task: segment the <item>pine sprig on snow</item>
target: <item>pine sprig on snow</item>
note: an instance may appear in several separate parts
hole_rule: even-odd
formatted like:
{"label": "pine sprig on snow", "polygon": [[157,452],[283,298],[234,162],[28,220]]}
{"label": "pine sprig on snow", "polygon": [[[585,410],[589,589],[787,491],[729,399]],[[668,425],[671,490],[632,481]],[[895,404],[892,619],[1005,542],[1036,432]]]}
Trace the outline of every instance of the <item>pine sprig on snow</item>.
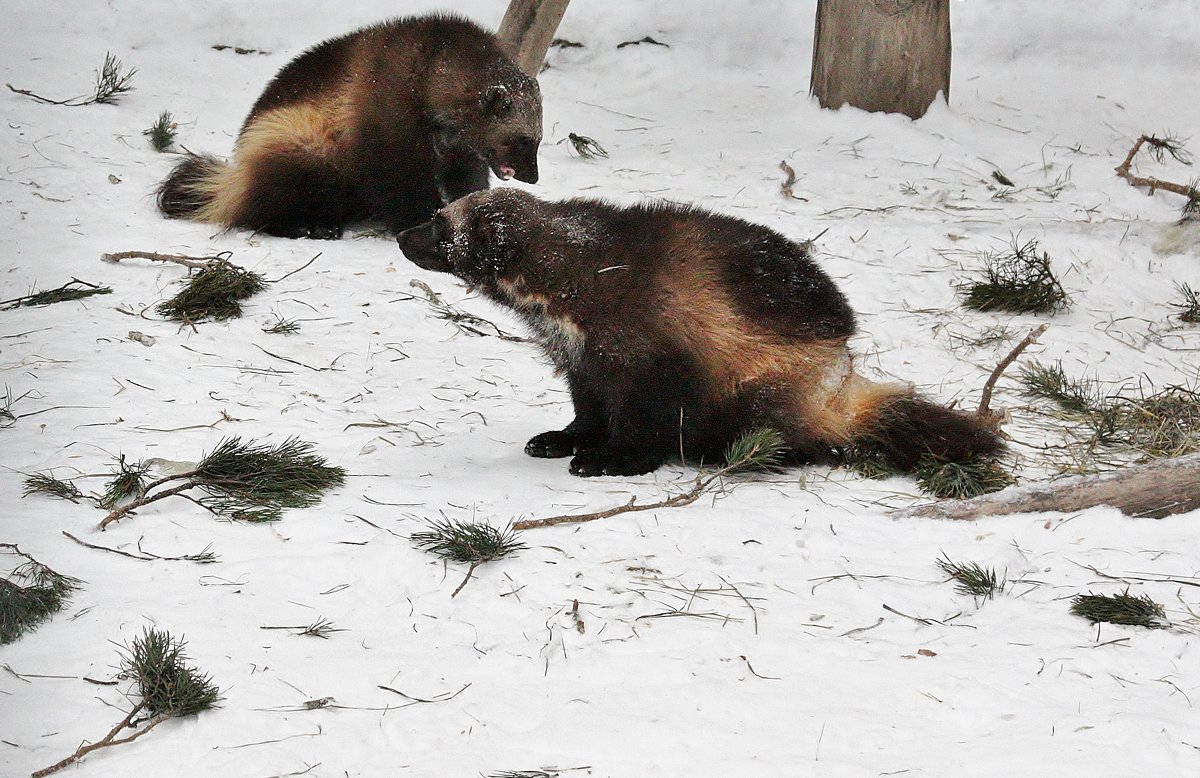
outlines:
{"label": "pine sprig on snow", "polygon": [[447,560],[470,564],[466,577],[451,595],[452,599],[464,588],[478,566],[527,548],[518,538],[510,526],[501,530],[481,522],[470,522],[444,519],[431,522],[427,531],[412,534],[409,539],[420,549]]}
{"label": "pine sprig on snow", "polygon": [[168,111],[164,110],[150,127],[144,130],[142,134],[147,137],[151,145],[156,151],[163,152],[169,149],[173,144],[177,134],[177,126],[173,119],[172,114]]}
{"label": "pine sprig on snow", "polygon": [[0,577],[0,645],[12,642],[41,623],[66,605],[72,593],[80,587],[81,583],[78,579],[60,574],[23,552],[14,544],[0,543],[0,550],[24,558],[25,562],[16,567],[7,577]]}
{"label": "pine sprig on snow", "polygon": [[752,430],[742,435],[729,444],[724,453],[725,467],[721,469],[727,473],[754,471],[774,471],[782,466],[786,447],[783,437],[777,430],[765,427]]}
{"label": "pine sprig on snow", "polygon": [[1070,610],[1072,614],[1084,617],[1094,623],[1104,622],[1153,628],[1165,628],[1171,626],[1162,607],[1147,596],[1133,596],[1127,591],[1116,595],[1098,595],[1094,594],[1078,595],[1072,599]]}
{"label": "pine sprig on snow", "polygon": [[981,457],[968,461],[955,461],[929,454],[921,458],[913,474],[919,486],[928,494],[941,498],[965,499],[1000,490],[1016,482],[1015,477],[990,458]]}
{"label": "pine sprig on snow", "polygon": [[112,511],[100,524],[101,529],[131,512],[150,503],[192,489],[199,489],[208,495],[200,501],[214,513],[231,519],[254,522],[279,520],[285,508],[307,507],[319,502],[323,493],[344,483],[346,473],[343,468],[328,465],[325,459],[313,453],[313,444],[292,437],[275,447],[233,437],[223,440],[190,471],[164,477],[143,486],[136,499]]}
{"label": "pine sprig on snow", "polygon": [[956,582],[956,592],[982,599],[990,599],[998,592],[1003,591],[1006,582],[999,578],[994,568],[985,568],[975,562],[963,563],[957,563],[944,556],[936,561],[937,566]]}
{"label": "pine sprig on snow", "polygon": [[[187,644],[164,631],[147,628],[139,638],[135,638],[132,645],[123,648],[120,676],[135,683],[139,700],[124,718],[101,739],[81,746],[71,755],[51,766],[33,773],[33,778],[43,778],[76,762],[95,750],[131,742],[148,733],[160,724],[173,718],[195,714],[213,708],[220,699],[219,689],[213,684],[210,677],[188,664],[184,649]],[[130,734],[124,734],[135,727],[141,727]]]}
{"label": "pine sprig on snow", "polygon": [[194,322],[209,318],[220,321],[242,316],[241,302],[266,288],[266,280],[260,275],[234,265],[222,256],[214,259],[187,279],[183,290],[170,299],[159,304],[156,309],[159,314],[169,319],[188,322]]}
{"label": "pine sprig on snow", "polygon": [[40,493],[76,502],[84,496],[73,482],[58,479],[49,474],[36,473],[25,478],[23,496]]}
{"label": "pine sprig on snow", "polygon": [[964,296],[964,307],[981,311],[1006,311],[1018,313],[1053,313],[1069,306],[1069,298],[1051,269],[1049,254],[1043,251],[1039,254],[1037,241],[1032,239],[1022,244],[1014,239],[1008,252],[985,257],[984,279],[961,285]]}

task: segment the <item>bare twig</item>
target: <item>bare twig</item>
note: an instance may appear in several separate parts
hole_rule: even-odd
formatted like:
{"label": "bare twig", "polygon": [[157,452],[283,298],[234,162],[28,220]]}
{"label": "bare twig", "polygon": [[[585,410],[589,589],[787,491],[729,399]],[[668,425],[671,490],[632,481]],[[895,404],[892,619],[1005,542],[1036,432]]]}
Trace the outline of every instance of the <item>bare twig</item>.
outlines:
{"label": "bare twig", "polygon": [[117,734],[131,725],[134,718],[145,706],[147,702],[143,701],[137,704],[122,721],[112,728],[107,735],[97,742],[80,746],[74,754],[51,766],[32,773],[32,778],[42,778],[66,767],[74,763],[93,751],[106,747],[128,743],[146,734],[159,724],[173,716],[169,714],[161,714],[151,719],[148,725],[129,736],[121,739],[116,739]]}
{"label": "bare twig", "polygon": [[1030,332],[994,369],[984,385],[976,415],[984,418],[998,428],[1001,416],[990,410],[991,397],[996,383],[1007,367],[1030,345],[1036,342],[1037,338],[1044,333],[1048,326],[1047,324],[1041,324]]}
{"label": "bare twig", "polygon": [[217,255],[206,257],[199,257],[133,250],[101,254],[101,261],[116,263],[124,259],[145,259],[162,262],[169,262],[183,265],[193,269],[203,269],[208,267],[214,260],[227,259],[231,252],[222,252]]}
{"label": "bare twig", "polygon": [[[1131,173],[1131,167],[1133,160],[1143,145],[1148,144],[1153,148],[1161,150],[1165,149],[1178,159],[1178,154],[1183,152],[1180,147],[1168,140],[1160,139],[1155,136],[1142,134],[1136,141],[1121,164],[1115,168],[1117,175],[1123,178],[1131,185],[1137,187],[1147,187],[1151,196],[1159,189],[1182,195],[1192,201],[1200,200],[1200,190],[1193,186],[1179,184],[1150,177],[1141,177]],[[1184,156],[1183,161],[1189,161]]]}

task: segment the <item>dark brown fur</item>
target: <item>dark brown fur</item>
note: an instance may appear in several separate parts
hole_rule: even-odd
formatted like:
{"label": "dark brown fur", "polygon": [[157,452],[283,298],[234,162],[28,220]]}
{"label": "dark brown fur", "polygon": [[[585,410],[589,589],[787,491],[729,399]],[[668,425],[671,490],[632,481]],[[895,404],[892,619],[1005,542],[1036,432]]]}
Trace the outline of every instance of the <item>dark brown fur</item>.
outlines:
{"label": "dark brown fur", "polygon": [[161,185],[158,200],[164,215],[257,230],[288,237],[339,237],[346,223],[365,219],[398,231],[426,220],[442,205],[489,186],[489,172],[534,183],[538,177],[536,154],[541,138],[541,103],[537,81],[526,75],[499,49],[494,36],[466,19],[437,15],[390,20],[322,43],[294,59],[280,71],[254,105],[239,134],[232,166],[210,156],[188,156]]}
{"label": "dark brown fur", "polygon": [[974,417],[917,398],[907,387],[873,383],[854,373],[846,343],[855,330],[854,314],[832,280],[814,263],[807,249],[766,228],[694,208],[645,204],[627,208],[581,199],[552,204],[511,188],[471,195],[443,209],[433,221],[400,234],[403,253],[422,268],[453,273],[526,318],[558,372],[568,381],[577,416],[567,428],[534,436],[525,449],[535,457],[574,456],[570,471],[579,475],[623,475],[647,472],[682,451],[686,457],[716,462],[733,439],[754,428],[771,427],[781,432],[794,461],[830,461],[855,446],[870,450],[895,469],[911,470],[926,453],[961,460],[998,453],[1002,443]]}

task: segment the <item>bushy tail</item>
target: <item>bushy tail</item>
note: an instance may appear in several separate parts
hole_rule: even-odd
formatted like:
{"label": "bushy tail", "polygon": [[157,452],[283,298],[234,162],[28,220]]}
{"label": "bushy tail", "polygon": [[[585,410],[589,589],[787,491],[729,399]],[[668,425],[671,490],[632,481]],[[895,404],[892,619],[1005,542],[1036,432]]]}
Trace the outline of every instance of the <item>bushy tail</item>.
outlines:
{"label": "bushy tail", "polygon": [[188,154],[171,172],[158,189],[157,202],[162,213],[169,218],[188,219],[199,221],[213,221],[215,200],[220,190],[220,180],[230,169],[228,163],[213,156]]}
{"label": "bushy tail", "polygon": [[997,456],[1004,450],[1004,444],[998,433],[977,415],[948,408],[926,400],[900,386],[883,386],[859,378],[851,392],[857,392],[859,396],[846,398],[855,408],[849,442],[843,449],[848,458],[866,457],[877,461],[890,469],[905,472],[913,471],[924,457],[931,455],[946,461],[964,463]]}

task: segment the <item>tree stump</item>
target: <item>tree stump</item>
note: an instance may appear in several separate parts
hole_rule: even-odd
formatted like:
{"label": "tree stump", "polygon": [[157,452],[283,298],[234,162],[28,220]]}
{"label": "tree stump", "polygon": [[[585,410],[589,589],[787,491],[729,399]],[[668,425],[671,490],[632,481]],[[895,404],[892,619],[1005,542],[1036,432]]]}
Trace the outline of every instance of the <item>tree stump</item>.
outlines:
{"label": "tree stump", "polygon": [[951,37],[948,0],[818,0],[810,89],[823,108],[838,108],[845,104],[872,112],[902,113],[914,119],[922,117],[939,92],[948,100],[951,65]]}
{"label": "tree stump", "polygon": [[570,0],[511,0],[498,30],[497,36],[523,72],[536,77],[542,66],[547,52]]}

